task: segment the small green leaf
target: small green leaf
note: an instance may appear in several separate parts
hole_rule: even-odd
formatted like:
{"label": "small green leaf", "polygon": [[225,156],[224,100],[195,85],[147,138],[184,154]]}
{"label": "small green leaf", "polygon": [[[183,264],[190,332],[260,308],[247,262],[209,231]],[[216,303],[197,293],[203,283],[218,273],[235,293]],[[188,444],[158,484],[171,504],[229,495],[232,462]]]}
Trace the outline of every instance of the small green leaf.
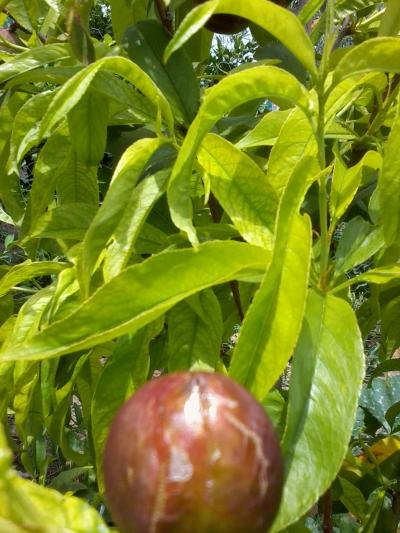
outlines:
{"label": "small green leaf", "polygon": [[341,160],[337,160],[333,175],[331,191],[329,202],[330,213],[333,225],[337,223],[342,217],[352,201],[360,185],[364,171],[367,167],[374,170],[379,170],[382,165],[382,157],[376,152],[372,151],[368,151],[364,156],[359,163],[348,169]]}
{"label": "small green leaf", "polygon": [[339,497],[340,501],[344,504],[348,511],[355,516],[358,520],[363,521],[367,510],[367,504],[364,496],[361,490],[355,485],[346,479],[346,478],[340,477],[338,479],[338,484],[340,484],[340,490]]}
{"label": "small green leaf", "polygon": [[387,245],[399,242],[400,236],[400,213],[399,209],[400,201],[400,158],[398,157],[400,150],[400,115],[398,115],[394,122],[388,139],[384,148],[384,156],[381,174],[378,180],[378,193],[380,209],[380,221],[383,227],[384,236]]}
{"label": "small green leaf", "polygon": [[341,291],[346,288],[356,283],[364,282],[364,281],[375,284],[384,284],[389,282],[393,280],[400,279],[400,267],[397,263],[393,265],[389,265],[369,270],[364,273],[354,277],[346,281],[335,287],[331,291],[332,293],[336,293]]}
{"label": "small green leaf", "polygon": [[308,119],[300,109],[294,109],[290,113],[279,132],[276,142],[273,147],[268,161],[267,178],[280,198],[289,180],[294,167],[302,156],[317,156],[317,145],[312,125]]}
{"label": "small green leaf", "polygon": [[335,279],[353,267],[362,263],[371,257],[384,246],[384,242],[381,229],[373,226],[360,217],[355,217],[344,228],[335,256]]}
{"label": "small green leaf", "polygon": [[285,464],[285,483],[281,506],[272,531],[280,531],[295,521],[310,509],[322,494],[329,488],[339,469],[346,454],[354,422],[364,371],[364,358],[362,341],[354,314],[350,306],[345,302],[329,295],[324,297],[310,290],[302,331],[296,349],[292,366],[287,422],[282,444]]}
{"label": "small green leaf", "polygon": [[69,27],[70,39],[71,48],[78,60],[87,65],[95,61],[96,55],[93,43],[89,33],[82,23],[81,18],[78,14],[74,14]]}
{"label": "small green leaf", "polygon": [[9,271],[0,279],[0,297],[4,295],[13,287],[21,283],[37,277],[46,275],[57,274],[69,266],[67,263],[56,262],[54,261],[33,262],[29,261],[10,267]]}
{"label": "small green leaf", "polygon": [[0,65],[0,84],[4,83],[19,74],[60,60],[65,59],[70,57],[70,47],[66,44],[60,44],[50,44],[40,47],[30,49],[22,53]]}
{"label": "small green leaf", "polygon": [[169,360],[168,367],[169,371],[191,370],[215,370],[219,359],[223,331],[222,314],[218,300],[211,289],[200,292],[193,296],[177,304],[168,314],[168,338]]}
{"label": "small green leaf", "polygon": [[67,179],[69,174],[65,176],[64,172],[65,165],[69,162],[71,153],[71,147],[67,127],[61,126],[59,130],[52,135],[41,150],[36,162],[33,173],[34,177],[24,217],[22,223],[20,238],[23,239],[29,233],[36,223],[38,218],[45,212],[47,207],[54,201],[54,194],[59,177],[64,175]]}
{"label": "small green leaf", "polygon": [[280,131],[284,123],[292,110],[285,110],[283,111],[276,111],[270,112],[263,116],[259,123],[237,142],[236,146],[241,149],[258,146],[273,146],[277,139]]}
{"label": "small green leaf", "polygon": [[40,121],[45,113],[54,95],[54,92],[45,91],[31,97],[20,109],[14,119],[10,145],[10,151],[8,164],[7,168],[8,172],[19,172],[19,164],[26,152],[38,144],[39,136],[39,131]]}

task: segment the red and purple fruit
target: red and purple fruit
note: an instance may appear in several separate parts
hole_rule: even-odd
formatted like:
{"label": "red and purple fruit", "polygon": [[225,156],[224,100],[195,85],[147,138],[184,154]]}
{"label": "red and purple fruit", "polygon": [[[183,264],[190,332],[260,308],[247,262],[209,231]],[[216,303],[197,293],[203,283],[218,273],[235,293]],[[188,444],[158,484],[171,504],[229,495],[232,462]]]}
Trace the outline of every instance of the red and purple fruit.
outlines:
{"label": "red and purple fruit", "polygon": [[106,446],[104,464],[106,499],[116,523],[123,533],[265,533],[273,521],[278,509],[282,490],[282,463],[279,443],[273,427],[260,404],[241,386],[229,378],[217,373],[183,372],[168,375],[149,382],[137,391],[120,409],[112,424]]}

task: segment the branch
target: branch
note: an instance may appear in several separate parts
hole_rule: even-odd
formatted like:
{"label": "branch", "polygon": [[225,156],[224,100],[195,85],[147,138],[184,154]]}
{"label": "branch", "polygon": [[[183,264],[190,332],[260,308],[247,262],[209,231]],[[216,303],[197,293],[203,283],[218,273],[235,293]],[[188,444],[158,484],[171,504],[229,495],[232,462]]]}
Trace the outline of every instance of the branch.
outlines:
{"label": "branch", "polygon": [[155,2],[156,10],[159,16],[161,22],[163,26],[170,34],[174,33],[172,21],[172,15],[170,11],[165,5],[163,1],[164,0],[155,0]]}

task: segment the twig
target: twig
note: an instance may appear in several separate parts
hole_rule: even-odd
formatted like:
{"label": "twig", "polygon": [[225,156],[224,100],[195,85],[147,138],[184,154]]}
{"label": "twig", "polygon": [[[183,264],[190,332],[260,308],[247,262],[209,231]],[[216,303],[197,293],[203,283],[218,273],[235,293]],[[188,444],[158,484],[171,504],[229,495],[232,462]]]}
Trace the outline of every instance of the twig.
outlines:
{"label": "twig", "polygon": [[173,31],[172,18],[170,12],[163,2],[163,0],[155,0],[155,4],[157,12],[160,18],[160,20],[163,26],[169,33],[173,34],[175,32]]}
{"label": "twig", "polygon": [[326,493],[321,498],[323,517],[323,533],[332,533],[333,529],[332,516],[332,496],[331,489],[328,489]]}
{"label": "twig", "polygon": [[346,16],[344,20],[339,29],[338,34],[332,49],[334,50],[338,48],[340,44],[344,37],[351,35],[352,31],[353,23],[352,19],[350,16]]}

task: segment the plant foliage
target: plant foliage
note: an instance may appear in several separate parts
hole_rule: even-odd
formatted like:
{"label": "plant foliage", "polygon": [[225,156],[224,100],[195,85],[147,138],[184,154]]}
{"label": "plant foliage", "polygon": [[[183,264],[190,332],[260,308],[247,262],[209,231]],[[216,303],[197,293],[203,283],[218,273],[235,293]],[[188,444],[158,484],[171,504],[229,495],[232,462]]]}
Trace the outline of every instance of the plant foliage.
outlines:
{"label": "plant foliage", "polygon": [[[106,532],[112,521],[104,509],[102,461],[105,439],[115,411],[134,390],[160,372],[197,369],[224,372],[248,388],[265,407],[280,433],[285,465],[284,497],[272,531],[314,531],[320,519],[326,529],[336,524],[340,531],[396,531],[400,515],[399,463],[400,459],[399,353],[400,283],[400,3],[396,0],[313,0],[292,2],[290,10],[270,0],[211,0],[193,8],[191,0],[34,0],[0,1],[0,217],[5,244],[0,257],[0,422],[5,431],[0,433],[0,530],[22,531],[52,522],[61,530]],[[226,13],[248,19],[250,29],[227,49],[204,26],[212,15]],[[20,478],[11,468],[10,445],[15,452],[14,467],[43,487]],[[319,499],[322,513],[309,514]],[[240,329],[238,340],[231,343],[233,331]]]}

